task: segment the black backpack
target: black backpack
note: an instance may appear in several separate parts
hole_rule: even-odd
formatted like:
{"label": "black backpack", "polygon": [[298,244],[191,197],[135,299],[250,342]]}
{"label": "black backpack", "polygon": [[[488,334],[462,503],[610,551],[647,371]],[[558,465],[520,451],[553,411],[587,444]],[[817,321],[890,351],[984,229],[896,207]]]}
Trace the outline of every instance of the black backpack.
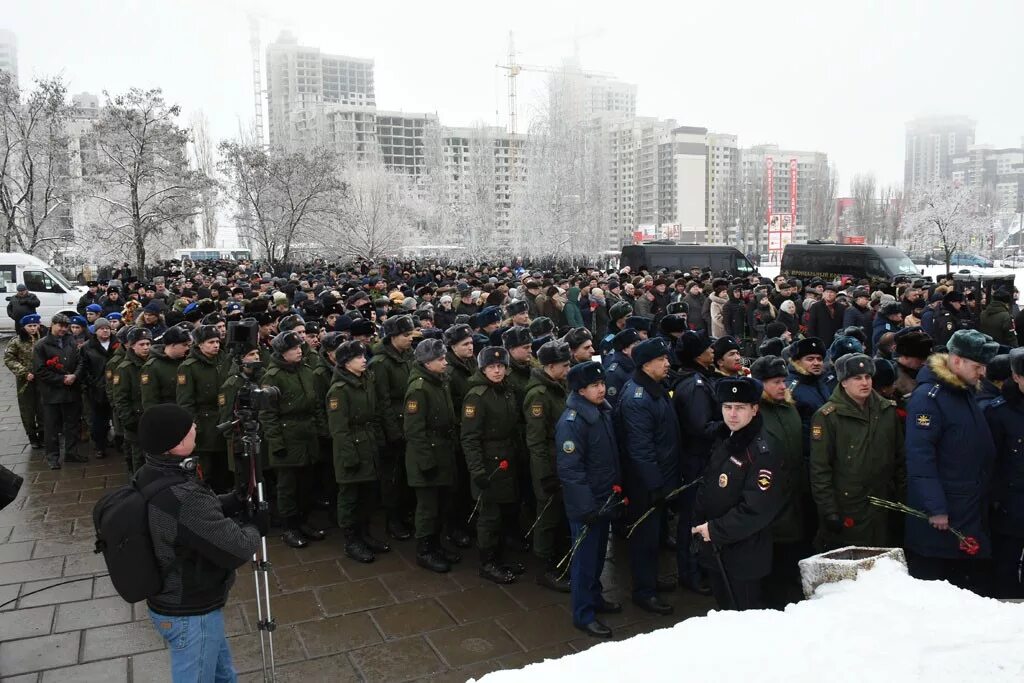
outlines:
{"label": "black backpack", "polygon": [[162,477],[140,489],[137,479],[103,496],[96,504],[93,511],[93,517],[96,534],[95,553],[102,553],[113,585],[123,599],[132,603],[142,601],[159,593],[162,589],[164,576],[156,559],[148,524],[148,502],[163,490],[179,482],[173,477]]}

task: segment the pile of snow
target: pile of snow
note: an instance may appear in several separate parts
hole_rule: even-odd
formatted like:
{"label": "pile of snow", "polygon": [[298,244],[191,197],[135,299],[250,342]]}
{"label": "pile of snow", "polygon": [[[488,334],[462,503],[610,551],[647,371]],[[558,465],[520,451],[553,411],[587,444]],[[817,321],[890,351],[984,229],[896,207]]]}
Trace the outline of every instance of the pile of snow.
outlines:
{"label": "pile of snow", "polygon": [[1024,605],[982,598],[944,582],[924,582],[909,577],[904,566],[890,560],[880,560],[872,570],[860,572],[859,578],[821,586],[813,598],[780,611],[712,612],[705,617],[689,619],[674,626],[618,642],[604,642],[578,654],[531,665],[519,670],[494,672],[481,679],[481,683],[604,681],[623,680],[645,681],[785,682],[922,681],[929,683],[976,681],[994,682],[1024,681]]}

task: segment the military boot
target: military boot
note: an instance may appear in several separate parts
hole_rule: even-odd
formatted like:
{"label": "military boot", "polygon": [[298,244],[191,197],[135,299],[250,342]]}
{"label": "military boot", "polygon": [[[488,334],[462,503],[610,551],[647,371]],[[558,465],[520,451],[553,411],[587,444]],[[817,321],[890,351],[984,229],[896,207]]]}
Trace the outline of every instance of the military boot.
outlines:
{"label": "military boot", "polygon": [[558,560],[550,557],[547,561],[545,570],[537,576],[536,582],[541,586],[562,593],[570,593],[570,582],[568,576],[568,572],[564,572],[557,567]]}
{"label": "military boot", "polygon": [[387,543],[376,538],[371,534],[369,522],[365,522],[362,526],[361,537],[364,543],[376,554],[383,554],[391,551],[391,546]]}
{"label": "military boot", "polygon": [[459,552],[445,548],[440,538],[440,534],[435,534],[432,538],[433,544],[440,556],[449,564],[456,564],[460,562],[462,558],[461,554]]}
{"label": "military boot", "polygon": [[281,538],[284,543],[288,546],[296,549],[308,547],[309,542],[303,534],[299,530],[299,521],[295,518],[288,518],[286,528]]}
{"label": "military boot", "polygon": [[328,533],[324,530],[315,528],[306,522],[301,522],[298,527],[298,531],[308,540],[313,541],[320,541],[325,539]]}
{"label": "military boot", "polygon": [[365,563],[371,563],[375,560],[375,556],[372,550],[364,541],[355,528],[349,527],[344,530],[345,540],[345,554],[358,562]]}
{"label": "military boot", "polygon": [[389,536],[396,540],[402,541],[407,540],[412,536],[408,526],[400,519],[392,517],[388,517],[386,524],[386,531]]}
{"label": "military boot", "polygon": [[494,549],[480,549],[480,561],[481,565],[479,571],[481,577],[499,584],[508,584],[513,583],[516,579],[515,574],[508,569],[497,564],[497,554]]}
{"label": "military boot", "polygon": [[471,547],[472,543],[472,539],[469,533],[463,529],[459,528],[454,528],[449,531],[445,538],[450,543],[458,548],[463,549]]}
{"label": "military boot", "polygon": [[417,564],[422,567],[434,572],[441,573],[445,573],[451,570],[451,566],[445,559],[435,545],[433,537],[424,537],[417,540],[416,554]]}

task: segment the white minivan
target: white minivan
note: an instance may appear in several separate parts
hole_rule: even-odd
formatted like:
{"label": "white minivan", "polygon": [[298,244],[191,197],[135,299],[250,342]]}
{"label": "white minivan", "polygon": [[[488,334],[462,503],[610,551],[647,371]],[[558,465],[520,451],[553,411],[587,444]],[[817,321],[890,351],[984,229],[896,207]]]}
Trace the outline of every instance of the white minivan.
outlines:
{"label": "white minivan", "polygon": [[48,325],[53,315],[62,312],[70,316],[77,314],[76,306],[82,295],[88,291],[87,287],[72,284],[54,267],[34,256],[22,253],[0,253],[0,293],[3,297],[3,307],[0,313],[0,332],[13,331],[16,323],[6,313],[8,300],[15,295],[18,284],[25,284],[28,290],[36,295],[41,302],[37,311],[44,325]]}

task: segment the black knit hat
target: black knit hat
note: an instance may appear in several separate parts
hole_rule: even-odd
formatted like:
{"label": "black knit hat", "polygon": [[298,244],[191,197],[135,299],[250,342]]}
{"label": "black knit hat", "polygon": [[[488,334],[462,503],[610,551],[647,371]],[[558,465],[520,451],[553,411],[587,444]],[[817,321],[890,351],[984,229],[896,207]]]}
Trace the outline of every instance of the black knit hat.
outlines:
{"label": "black knit hat", "polygon": [[528,328],[524,326],[514,326],[505,331],[501,336],[503,346],[508,349],[514,348],[530,344],[532,341],[532,337]]}
{"label": "black knit hat", "polygon": [[538,361],[543,365],[549,365],[559,363],[569,362],[571,358],[571,352],[568,344],[559,340],[552,340],[545,343],[538,349],[537,354]]}
{"label": "black knit hat", "polygon": [[736,403],[759,404],[763,390],[763,386],[761,382],[751,377],[723,377],[716,383],[716,399],[720,404],[729,403]]}
{"label": "black knit hat", "polygon": [[896,369],[894,364],[890,361],[880,357],[873,358],[875,367],[875,371],[873,375],[873,387],[876,391],[893,385],[896,380]]}
{"label": "black knit hat", "polygon": [[541,316],[531,321],[529,328],[531,335],[536,338],[542,337],[551,334],[554,330],[555,326],[552,320],[547,317]]}
{"label": "black knit hat", "polygon": [[775,355],[767,355],[757,359],[750,367],[751,376],[762,382],[769,379],[788,376],[788,367],[786,361],[780,357]]}
{"label": "black knit hat", "polygon": [[154,406],[146,410],[141,417],[138,426],[138,437],[141,448],[146,453],[154,455],[162,455],[179,444],[184,439],[191,429],[193,424],[193,419],[190,413],[176,404],[167,403]]}
{"label": "black knit hat", "polygon": [[579,364],[570,369],[567,377],[567,381],[570,391],[577,391],[597,382],[605,380],[605,372],[603,366],[599,363],[595,361],[588,361]]}
{"label": "black knit hat", "polygon": [[703,353],[707,349],[712,346],[712,340],[705,334],[693,331],[689,331],[684,333],[676,343],[676,354],[679,360],[684,363],[691,362]]}
{"label": "black knit hat", "polygon": [[712,346],[714,354],[714,359],[716,362],[722,359],[725,355],[731,351],[740,351],[741,347],[738,341],[733,336],[725,336],[717,338]]}
{"label": "black knit hat", "polygon": [[1005,381],[1011,378],[1011,358],[1009,354],[997,354],[986,366],[986,378],[992,381]]}
{"label": "black knit hat", "polygon": [[444,341],[449,346],[453,346],[473,336],[473,331],[468,325],[462,324],[457,324],[448,328],[444,334]]}
{"label": "black knit hat", "polygon": [[363,319],[356,319],[358,320],[353,320],[349,329],[349,334],[354,337],[357,336],[372,336],[376,331],[376,326],[371,320]]}
{"label": "black knit hat", "polygon": [[806,337],[791,344],[791,359],[798,360],[809,355],[819,355],[825,358],[826,350],[824,345],[820,339],[816,337]]}

